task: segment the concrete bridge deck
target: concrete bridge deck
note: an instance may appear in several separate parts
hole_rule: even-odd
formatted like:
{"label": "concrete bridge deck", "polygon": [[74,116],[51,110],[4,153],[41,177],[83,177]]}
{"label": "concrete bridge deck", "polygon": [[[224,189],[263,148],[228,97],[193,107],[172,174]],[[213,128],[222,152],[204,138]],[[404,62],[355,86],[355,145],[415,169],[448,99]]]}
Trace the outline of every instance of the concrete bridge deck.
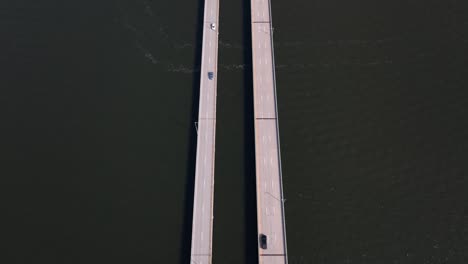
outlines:
{"label": "concrete bridge deck", "polygon": [[261,233],[267,236],[267,248],[263,250],[259,239],[259,264],[282,264],[287,263],[287,254],[284,207],[283,198],[281,165],[276,92],[275,70],[273,44],[271,12],[271,4],[269,0],[251,0],[252,47],[254,89],[254,108],[256,163],[257,197],[257,221],[259,237]]}
{"label": "concrete bridge deck", "polygon": [[[213,219],[214,177],[215,145],[216,113],[218,41],[219,0],[205,0],[204,13],[202,54],[200,80],[200,90],[198,124],[197,151],[196,158],[195,183],[192,231],[191,256],[191,264],[209,264],[212,260],[212,241]],[[211,26],[212,22],[217,26],[214,30]],[[213,73],[212,79],[209,78],[209,72]]]}

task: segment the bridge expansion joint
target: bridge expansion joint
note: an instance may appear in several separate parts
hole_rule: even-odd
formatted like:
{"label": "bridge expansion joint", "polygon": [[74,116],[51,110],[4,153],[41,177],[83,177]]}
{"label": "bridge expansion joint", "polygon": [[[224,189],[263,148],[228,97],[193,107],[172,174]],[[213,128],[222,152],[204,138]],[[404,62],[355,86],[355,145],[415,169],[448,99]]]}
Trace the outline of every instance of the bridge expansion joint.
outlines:
{"label": "bridge expansion joint", "polygon": [[270,117],[272,118],[267,117],[265,118],[254,118],[257,120],[277,120],[277,118],[275,117]]}

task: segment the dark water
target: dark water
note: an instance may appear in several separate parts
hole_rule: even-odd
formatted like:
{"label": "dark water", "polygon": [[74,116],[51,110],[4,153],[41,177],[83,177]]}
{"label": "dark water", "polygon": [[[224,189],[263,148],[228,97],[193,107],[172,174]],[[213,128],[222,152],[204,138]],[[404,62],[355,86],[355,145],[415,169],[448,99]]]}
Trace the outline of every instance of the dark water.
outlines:
{"label": "dark water", "polygon": [[[202,1],[5,1],[0,4],[0,71],[0,155],[1,263],[187,263],[190,246],[191,210],[198,86]],[[461,1],[346,1],[306,1],[273,2],[278,90],[288,242],[290,263],[468,263],[468,122],[466,117],[468,110],[468,5]],[[249,21],[249,1],[221,1],[218,109],[214,244],[214,263],[256,263],[256,231]]]}

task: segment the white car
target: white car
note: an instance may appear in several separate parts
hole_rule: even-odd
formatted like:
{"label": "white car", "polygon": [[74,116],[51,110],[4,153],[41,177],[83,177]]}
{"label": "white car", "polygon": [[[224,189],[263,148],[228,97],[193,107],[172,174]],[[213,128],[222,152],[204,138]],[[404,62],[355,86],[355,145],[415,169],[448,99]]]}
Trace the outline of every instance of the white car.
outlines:
{"label": "white car", "polygon": [[210,26],[212,30],[216,30],[216,23],[211,23]]}

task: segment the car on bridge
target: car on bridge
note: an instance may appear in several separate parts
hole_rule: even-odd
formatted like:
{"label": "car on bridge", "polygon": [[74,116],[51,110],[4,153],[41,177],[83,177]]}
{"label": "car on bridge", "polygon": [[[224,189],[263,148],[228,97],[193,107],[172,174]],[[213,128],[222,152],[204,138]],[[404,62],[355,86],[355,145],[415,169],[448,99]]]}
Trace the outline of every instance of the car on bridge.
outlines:
{"label": "car on bridge", "polygon": [[267,236],[264,234],[260,234],[260,239],[259,237],[260,243],[260,247],[263,249],[267,249]]}
{"label": "car on bridge", "polygon": [[213,72],[208,72],[208,76],[209,80],[213,80],[214,74]]}

